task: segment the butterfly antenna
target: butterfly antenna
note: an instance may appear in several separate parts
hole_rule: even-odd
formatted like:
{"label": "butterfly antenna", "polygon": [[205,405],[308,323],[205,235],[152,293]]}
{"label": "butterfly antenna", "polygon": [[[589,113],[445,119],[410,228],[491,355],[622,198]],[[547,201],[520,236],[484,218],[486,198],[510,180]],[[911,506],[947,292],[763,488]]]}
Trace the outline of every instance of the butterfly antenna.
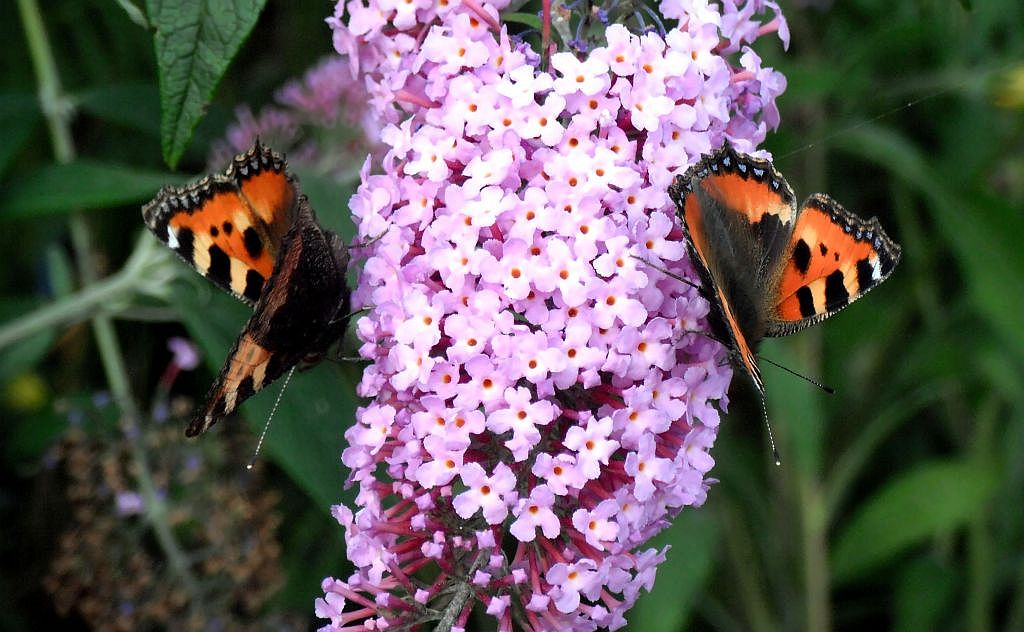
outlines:
{"label": "butterfly antenna", "polygon": [[296,368],[293,366],[287,375],[280,391],[277,397],[263,429],[260,435],[254,452],[249,462],[246,467],[247,470],[252,470],[260,452],[266,436],[268,432],[270,424],[278,408],[290,380]]}
{"label": "butterfly antenna", "polygon": [[357,316],[361,314],[370,312],[372,308],[371,306],[367,306],[356,310],[349,312],[343,316],[332,320],[330,324],[334,324],[341,321],[348,321]]}
{"label": "butterfly antenna", "polygon": [[650,262],[640,256],[631,254],[630,257],[641,262],[650,267],[663,273],[668,276],[694,288],[699,291],[701,290],[700,286],[685,278],[663,267]]}
{"label": "butterfly antenna", "polygon": [[774,434],[769,420],[765,398],[762,396],[760,399],[762,406],[763,419],[768,435],[771,449],[775,465],[780,467],[782,462],[774,437]]}
{"label": "butterfly antenna", "polygon": [[829,386],[823,384],[811,378],[762,356],[759,359],[802,379],[829,394],[835,394],[835,389]]}

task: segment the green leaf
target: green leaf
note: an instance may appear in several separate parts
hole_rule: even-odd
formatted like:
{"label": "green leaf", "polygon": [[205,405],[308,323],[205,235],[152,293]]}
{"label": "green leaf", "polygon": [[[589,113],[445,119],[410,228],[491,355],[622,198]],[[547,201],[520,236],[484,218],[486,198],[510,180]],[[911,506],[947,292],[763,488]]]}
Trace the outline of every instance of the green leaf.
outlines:
{"label": "green leaf", "polygon": [[627,615],[630,629],[640,630],[672,632],[686,628],[698,595],[703,591],[714,567],[715,554],[717,549],[717,533],[711,516],[705,511],[687,508],[673,521],[672,525],[649,542],[650,546],[659,549],[667,544],[672,546],[666,560],[657,568],[657,579],[650,593],[641,593],[634,608]]}
{"label": "green leaf", "polygon": [[0,194],[0,219],[25,218],[57,213],[67,213],[78,210],[105,208],[144,201],[152,197],[162,185],[179,183],[185,180],[180,176],[161,171],[139,169],[123,165],[86,160],[45,166],[18,182],[8,185]]}
{"label": "green leaf", "polygon": [[128,128],[138,130],[154,137],[159,137],[160,127],[156,122],[159,118],[160,104],[159,93],[154,85],[147,83],[125,83],[123,84],[106,84],[78,95],[78,103],[82,109],[101,119],[122,125]]}
{"label": "green leaf", "polygon": [[0,176],[5,173],[19,154],[41,118],[38,103],[38,99],[31,95],[17,94],[5,94],[0,96],[0,127],[3,131],[3,141],[0,145]]}
{"label": "green leaf", "polygon": [[[56,331],[51,329],[40,332],[6,347],[0,355],[0,383],[10,380],[17,374],[35,367],[46,355],[50,350],[57,335]],[[38,300],[34,299],[6,297],[0,300],[0,322],[7,323],[28,313],[42,303]]]}
{"label": "green leaf", "polygon": [[958,528],[977,514],[992,497],[998,480],[994,472],[974,461],[927,462],[894,480],[863,505],[837,538],[832,561],[835,583],[840,585],[879,567],[909,548],[943,532]]}
{"label": "green leaf", "polygon": [[515,12],[502,15],[502,21],[508,23],[517,23],[522,24],[534,29],[540,30],[542,26],[540,18],[536,14]]}
{"label": "green leaf", "polygon": [[895,622],[893,629],[899,632],[914,632],[920,630],[933,630],[944,629],[942,624],[951,613],[956,595],[956,573],[930,557],[924,557],[907,564],[898,577],[893,595]]}
{"label": "green leaf", "polygon": [[[311,597],[319,594],[321,582],[325,576],[346,577],[355,570],[351,562],[347,560],[343,529],[333,517],[325,513],[306,498],[301,498],[306,504],[298,505],[294,498],[283,499],[278,509],[286,515],[276,534],[282,550],[281,560],[286,581],[274,598],[271,606],[272,610],[289,609],[295,611],[307,611]],[[353,501],[346,501],[349,506],[353,505]]]}
{"label": "green leaf", "polygon": [[193,2],[180,2],[176,0],[147,0],[148,17],[155,30],[154,39],[162,104],[161,133],[165,161],[173,167],[177,164],[229,64],[250,33],[264,5],[266,0],[197,0]]}
{"label": "green leaf", "polygon": [[[344,433],[354,422],[356,403],[355,390],[362,370],[353,363],[334,364],[325,362],[307,371],[296,372],[284,392],[265,444],[266,451],[314,501],[324,512],[345,499],[353,500],[353,493],[343,490],[346,472],[340,461],[342,450],[345,446]],[[251,403],[247,418],[254,432],[261,432],[273,408],[275,393],[270,393]]]}

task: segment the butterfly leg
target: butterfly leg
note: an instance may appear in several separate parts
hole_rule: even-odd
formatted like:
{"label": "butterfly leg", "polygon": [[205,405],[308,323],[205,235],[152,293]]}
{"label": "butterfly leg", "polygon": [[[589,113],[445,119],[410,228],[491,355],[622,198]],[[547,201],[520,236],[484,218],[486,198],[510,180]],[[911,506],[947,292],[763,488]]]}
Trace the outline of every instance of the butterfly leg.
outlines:
{"label": "butterfly leg", "polygon": [[350,249],[364,248],[373,244],[382,238],[388,232],[386,228],[385,230],[367,240],[362,242],[358,242],[351,244]]}

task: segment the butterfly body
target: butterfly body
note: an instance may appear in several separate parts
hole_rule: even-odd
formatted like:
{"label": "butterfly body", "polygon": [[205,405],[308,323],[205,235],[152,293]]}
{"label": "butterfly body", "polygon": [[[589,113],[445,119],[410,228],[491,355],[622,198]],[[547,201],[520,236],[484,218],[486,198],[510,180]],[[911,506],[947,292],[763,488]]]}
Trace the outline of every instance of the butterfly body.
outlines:
{"label": "butterfly body", "polygon": [[225,173],[210,175],[185,188],[165,187],[143,210],[143,218],[152,232],[198,272],[255,309],[238,338],[211,388],[204,404],[185,431],[190,436],[201,434],[246,399],[297,365],[316,363],[344,333],[349,309],[349,292],[344,278],[349,260],[347,250],[339,236],[323,228],[279,155],[257,142],[249,152],[236,157]]}
{"label": "butterfly body", "polygon": [[799,208],[792,188],[769,161],[742,154],[728,146],[703,158],[672,183],[668,194],[677,206],[691,259],[701,281],[701,292],[711,305],[709,321],[713,336],[727,345],[763,398],[764,388],[756,358],[757,346],[764,337],[786,336],[830,317],[885,280],[899,261],[901,248],[887,236],[875,218],[864,221],[824,194],[814,194]]}

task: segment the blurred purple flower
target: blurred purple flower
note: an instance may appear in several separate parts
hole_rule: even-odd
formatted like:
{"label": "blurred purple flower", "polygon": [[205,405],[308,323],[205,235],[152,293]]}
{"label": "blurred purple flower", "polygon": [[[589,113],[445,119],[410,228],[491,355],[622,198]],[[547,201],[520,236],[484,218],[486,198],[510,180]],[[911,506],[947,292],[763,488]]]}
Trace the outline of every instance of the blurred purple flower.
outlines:
{"label": "blurred purple flower", "polygon": [[173,363],[181,370],[189,371],[194,369],[199,365],[200,359],[198,348],[190,341],[181,337],[172,337],[167,341],[167,346],[173,355]]}
{"label": "blurred purple flower", "polygon": [[112,403],[112,397],[109,391],[98,391],[92,395],[92,405],[97,409],[101,409],[106,407]]}
{"label": "blurred purple flower", "polygon": [[118,516],[126,516],[140,514],[144,511],[145,505],[141,495],[133,491],[121,491],[116,494],[116,504]]}
{"label": "blurred purple flower", "polygon": [[276,104],[265,106],[255,115],[247,105],[236,110],[236,122],[228,128],[224,139],[214,144],[208,160],[211,170],[220,169],[236,155],[249,149],[256,138],[283,154],[294,164],[303,164],[344,179],[354,176],[352,164],[376,149],[381,127],[367,106],[365,89],[353,74],[349,61],[342,56],[333,55],[322,60],[305,74],[302,79],[289,82],[275,94]]}

